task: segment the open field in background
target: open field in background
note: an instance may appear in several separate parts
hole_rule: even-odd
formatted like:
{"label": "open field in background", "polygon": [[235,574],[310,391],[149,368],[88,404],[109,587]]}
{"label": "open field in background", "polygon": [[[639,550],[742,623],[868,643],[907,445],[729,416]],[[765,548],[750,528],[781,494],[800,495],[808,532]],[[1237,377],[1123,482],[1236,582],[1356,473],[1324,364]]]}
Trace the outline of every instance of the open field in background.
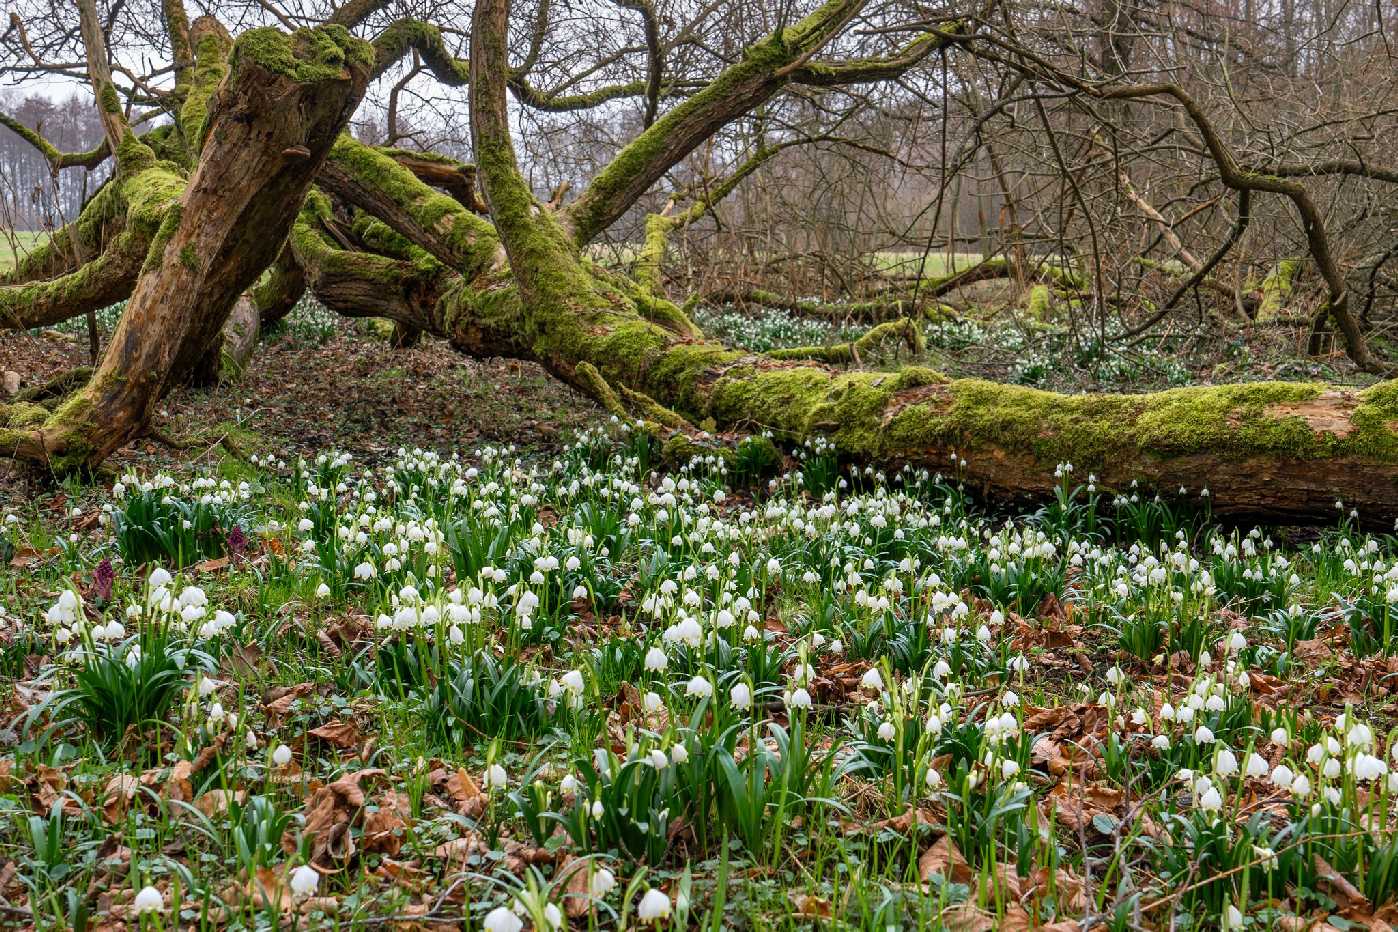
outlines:
{"label": "open field in background", "polygon": [[949,254],[944,250],[934,249],[924,257],[921,251],[880,251],[870,256],[875,265],[903,277],[916,275],[920,264],[924,278],[939,277],[974,266],[983,260],[982,253],[958,252]]}
{"label": "open field in background", "polygon": [[0,272],[8,271],[15,265],[17,258],[26,255],[47,238],[47,232],[14,231],[0,234]]}

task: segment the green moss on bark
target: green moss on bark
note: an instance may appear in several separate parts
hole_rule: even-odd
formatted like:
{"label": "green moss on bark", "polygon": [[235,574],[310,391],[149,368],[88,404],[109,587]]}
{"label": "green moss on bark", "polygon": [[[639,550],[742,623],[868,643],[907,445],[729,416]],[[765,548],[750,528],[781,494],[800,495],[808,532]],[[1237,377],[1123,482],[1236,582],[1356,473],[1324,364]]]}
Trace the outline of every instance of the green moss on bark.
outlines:
{"label": "green moss on bark", "polygon": [[355,37],[339,25],[326,25],[315,28],[299,29],[289,35],[275,28],[265,27],[247,31],[237,38],[230,60],[230,70],[253,65],[301,84],[309,84],[347,79],[350,69],[369,71],[373,66],[374,52],[370,44]]}

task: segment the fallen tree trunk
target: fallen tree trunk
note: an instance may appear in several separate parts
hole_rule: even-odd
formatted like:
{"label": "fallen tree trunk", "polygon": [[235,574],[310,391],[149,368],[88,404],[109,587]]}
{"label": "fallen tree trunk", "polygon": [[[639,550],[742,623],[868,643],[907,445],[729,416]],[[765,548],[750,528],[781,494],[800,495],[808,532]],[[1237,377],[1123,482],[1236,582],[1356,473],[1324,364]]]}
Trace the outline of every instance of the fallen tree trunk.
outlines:
{"label": "fallen tree trunk", "polygon": [[583,258],[580,236],[563,217],[536,203],[516,167],[504,104],[504,0],[482,0],[473,35],[471,98],[478,165],[494,226],[442,202],[401,167],[356,154],[362,184],[376,172],[399,171],[373,205],[384,223],[439,263],[415,261],[412,254],[370,256],[340,247],[326,229],[337,221],[327,199],[302,212],[292,241],[313,291],[343,313],[387,316],[446,338],[465,353],[531,359],[585,393],[653,420],[711,431],[768,432],[784,443],[826,437],[845,459],[953,473],[989,493],[1017,495],[1051,493],[1056,464],[1073,461],[1082,476],[1094,471],[1102,488],[1127,488],[1133,480],[1170,491],[1182,487],[1197,496],[1207,487],[1215,513],[1287,521],[1332,521],[1337,498],[1371,526],[1390,527],[1398,508],[1398,381],[1358,391],[1317,384],[1269,383],[1188,388],[1146,395],[1064,395],[970,379],[951,379],[921,367],[888,372],[857,371],[735,350],[701,338],[676,307],[637,285],[604,273]]}
{"label": "fallen tree trunk", "polygon": [[[774,308],[808,316],[839,320],[884,321],[911,314],[936,319],[951,316],[939,299],[960,288],[981,282],[1011,278],[1015,271],[1004,257],[992,257],[946,275],[930,277],[920,282],[907,282],[900,289],[865,300],[846,302],[829,302],[788,296],[757,287],[730,286],[706,291],[702,297],[709,303]],[[1074,290],[1081,284],[1072,273],[1052,265],[1044,265],[1031,277]]]}

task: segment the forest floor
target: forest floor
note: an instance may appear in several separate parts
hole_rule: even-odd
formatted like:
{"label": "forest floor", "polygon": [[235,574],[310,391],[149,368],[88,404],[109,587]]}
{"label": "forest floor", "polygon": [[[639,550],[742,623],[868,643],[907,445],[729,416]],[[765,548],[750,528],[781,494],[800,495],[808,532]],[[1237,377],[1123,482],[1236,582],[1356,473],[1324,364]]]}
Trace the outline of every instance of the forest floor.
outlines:
{"label": "forest floor", "polygon": [[[1398,920],[1398,537],[1356,532],[1344,509],[1320,532],[1225,527],[1173,490],[1098,490],[1088,476],[1064,470],[1056,500],[1014,517],[970,498],[949,475],[847,473],[819,447],[776,462],[759,442],[742,446],[734,464],[661,462],[657,447],[531,366],[466,360],[436,343],[395,352],[373,331],[301,308],[231,386],[170,395],[158,421],[167,441],[143,440],[99,479],[45,487],[13,475],[0,486],[0,915],[4,927],[217,928],[578,928],[1381,929]],[[930,326],[928,353],[951,371],[1051,385],[1139,390],[1214,378],[1355,377],[1341,359],[1304,360],[1265,342],[1127,357],[1067,357],[992,322]],[[0,366],[35,382],[86,361],[84,338],[50,332],[0,341]],[[754,322],[712,314],[706,323],[757,349],[840,337],[776,315]]]}

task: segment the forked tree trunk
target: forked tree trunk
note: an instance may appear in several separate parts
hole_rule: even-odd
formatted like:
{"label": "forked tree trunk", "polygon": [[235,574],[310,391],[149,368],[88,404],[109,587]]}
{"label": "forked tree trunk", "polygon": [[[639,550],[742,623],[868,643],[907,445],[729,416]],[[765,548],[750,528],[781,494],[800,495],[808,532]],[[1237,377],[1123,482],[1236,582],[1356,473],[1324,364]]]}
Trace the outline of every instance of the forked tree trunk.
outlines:
{"label": "forked tree trunk", "polygon": [[373,61],[372,47],[335,25],[287,35],[273,29],[252,30],[239,38],[231,54],[228,73],[211,102],[200,158],[180,204],[166,214],[148,253],[142,272],[102,361],[86,385],[49,415],[30,409],[10,411],[10,429],[0,431],[0,444],[23,458],[61,470],[95,463],[145,430],[153,407],[168,385],[188,374],[223,326],[234,303],[274,259],[318,168],[362,97]]}

